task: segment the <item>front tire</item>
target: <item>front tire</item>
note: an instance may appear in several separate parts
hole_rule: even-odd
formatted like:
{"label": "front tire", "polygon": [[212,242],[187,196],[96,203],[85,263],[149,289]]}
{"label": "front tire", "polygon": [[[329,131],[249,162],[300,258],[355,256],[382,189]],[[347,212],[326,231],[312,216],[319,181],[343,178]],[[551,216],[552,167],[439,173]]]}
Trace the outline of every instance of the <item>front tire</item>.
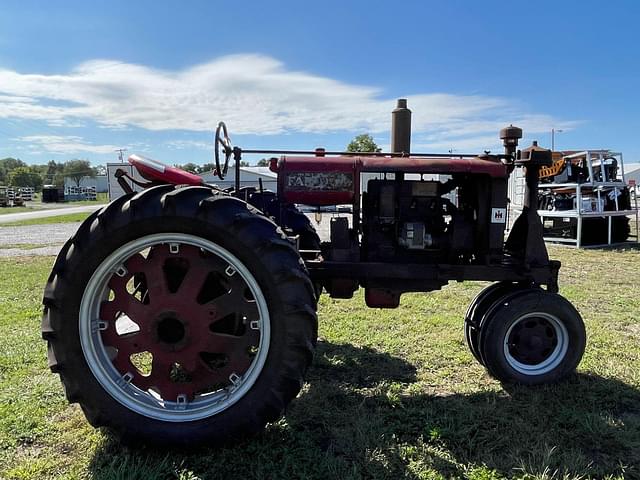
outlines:
{"label": "front tire", "polygon": [[313,287],[299,255],[279,228],[244,202],[203,187],[176,188],[171,186],[160,186],[116,201],[88,219],[61,251],[47,284],[44,300],[43,337],[49,342],[49,362],[52,370],[59,373],[69,401],[79,403],[91,425],[108,427],[129,444],[141,442],[163,446],[193,446],[225,443],[260,431],[266,423],[277,419],[302,386],[304,374],[311,361],[317,330]]}
{"label": "front tire", "polygon": [[505,295],[491,310],[487,315],[480,331],[479,346],[484,364],[491,375],[502,382],[535,385],[555,382],[574,372],[584,353],[586,342],[586,334],[584,324],[580,315],[573,305],[561,296],[539,289],[528,289]]}
{"label": "front tire", "polygon": [[482,365],[484,365],[479,349],[479,337],[483,319],[486,313],[490,310],[494,303],[507,294],[522,287],[515,283],[504,281],[491,284],[478,293],[469,306],[465,315],[464,324],[464,334],[466,342],[475,359]]}

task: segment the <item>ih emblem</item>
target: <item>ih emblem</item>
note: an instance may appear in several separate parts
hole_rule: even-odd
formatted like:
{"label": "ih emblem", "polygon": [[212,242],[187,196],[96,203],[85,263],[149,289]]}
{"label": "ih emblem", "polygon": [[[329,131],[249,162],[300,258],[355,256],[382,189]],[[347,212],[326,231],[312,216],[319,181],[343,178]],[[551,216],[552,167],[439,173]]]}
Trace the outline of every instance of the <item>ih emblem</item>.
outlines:
{"label": "ih emblem", "polygon": [[492,208],[492,216],[491,223],[495,223],[504,224],[506,223],[506,209],[502,208]]}

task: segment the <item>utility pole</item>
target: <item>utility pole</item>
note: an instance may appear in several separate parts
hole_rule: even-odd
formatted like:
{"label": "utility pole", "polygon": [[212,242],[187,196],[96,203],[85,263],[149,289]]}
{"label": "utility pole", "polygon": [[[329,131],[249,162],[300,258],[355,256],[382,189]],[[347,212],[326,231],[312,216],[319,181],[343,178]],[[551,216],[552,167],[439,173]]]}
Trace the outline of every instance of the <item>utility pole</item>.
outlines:
{"label": "utility pole", "polygon": [[552,145],[551,151],[554,152],[555,150],[555,133],[561,133],[564,131],[561,129],[556,129],[552,128],[551,133],[551,141]]}
{"label": "utility pole", "polygon": [[117,149],[114,151],[119,152],[118,157],[121,163],[124,163],[123,153],[127,151],[127,149]]}

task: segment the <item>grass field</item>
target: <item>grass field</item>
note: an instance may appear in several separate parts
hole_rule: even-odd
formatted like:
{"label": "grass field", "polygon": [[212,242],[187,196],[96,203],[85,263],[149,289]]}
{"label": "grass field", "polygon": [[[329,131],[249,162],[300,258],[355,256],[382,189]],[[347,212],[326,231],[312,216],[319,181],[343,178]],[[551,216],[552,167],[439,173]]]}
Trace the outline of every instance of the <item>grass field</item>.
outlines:
{"label": "grass field", "polygon": [[372,310],[364,308],[362,294],[349,301],[322,298],[319,312],[321,341],[304,390],[290,407],[285,418],[269,426],[264,433],[233,448],[192,453],[133,450],[119,446],[111,437],[88,426],[78,406],[67,406],[58,377],[47,372],[45,344],[39,338],[40,295],[53,258],[20,258],[0,261],[0,479],[74,478],[141,479],[158,478],[314,478],[346,480],[364,478],[459,478],[486,480],[505,478],[547,479],[608,478],[640,478],[640,298],[636,286],[640,250],[576,250],[553,247],[552,256],[562,259],[561,290],[582,312],[589,336],[587,351],[577,374],[561,384],[538,388],[505,388],[490,378],[474,360],[464,344],[461,320],[468,303],[483,285],[476,283],[454,284],[431,294],[406,294],[398,310]]}
{"label": "grass field", "polygon": [[34,211],[34,208],[23,206],[19,207],[0,207],[0,215],[4,214],[21,213]]}

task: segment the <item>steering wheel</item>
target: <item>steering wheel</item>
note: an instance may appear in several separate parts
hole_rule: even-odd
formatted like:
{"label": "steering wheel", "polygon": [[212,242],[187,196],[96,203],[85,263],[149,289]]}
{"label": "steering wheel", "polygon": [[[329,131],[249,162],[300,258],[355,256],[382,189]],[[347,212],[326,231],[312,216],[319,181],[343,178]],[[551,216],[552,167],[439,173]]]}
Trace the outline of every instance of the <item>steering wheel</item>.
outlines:
{"label": "steering wheel", "polygon": [[[227,128],[224,122],[219,122],[215,132],[214,149],[214,153],[216,169],[215,172],[220,179],[224,180],[225,175],[227,174],[229,161],[233,151],[228,133]],[[221,145],[224,152],[224,165],[221,169],[220,160],[220,147]]]}

